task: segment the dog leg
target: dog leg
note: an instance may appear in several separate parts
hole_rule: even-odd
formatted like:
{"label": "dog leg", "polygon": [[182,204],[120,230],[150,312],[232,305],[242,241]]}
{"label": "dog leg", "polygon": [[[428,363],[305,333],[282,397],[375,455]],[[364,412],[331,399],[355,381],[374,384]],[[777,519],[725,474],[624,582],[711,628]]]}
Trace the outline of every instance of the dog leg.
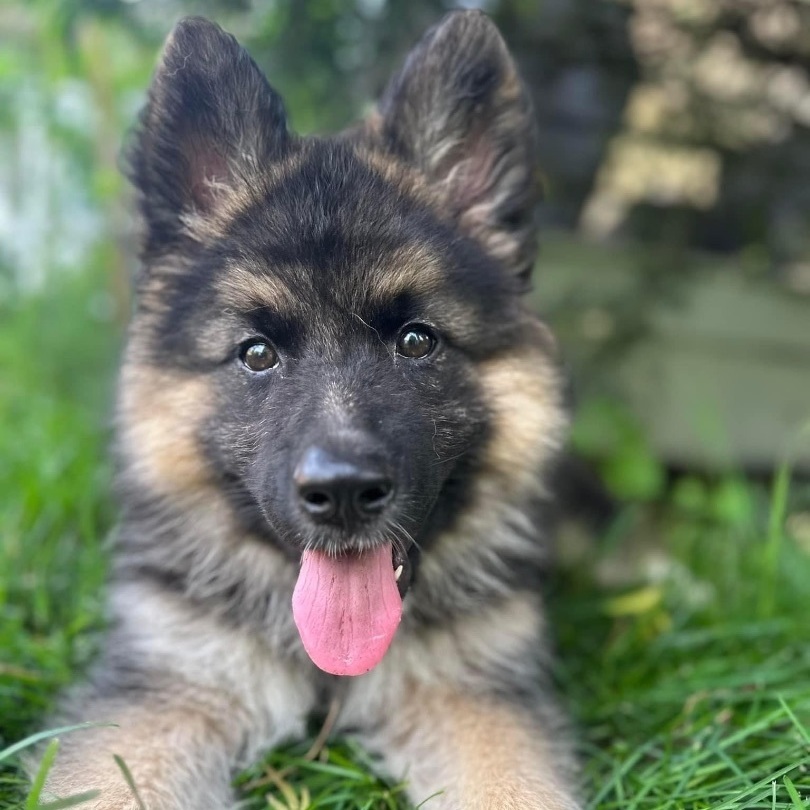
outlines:
{"label": "dog leg", "polygon": [[224,810],[233,806],[230,785],[231,773],[283,739],[303,734],[306,716],[312,707],[316,694],[309,674],[273,653],[260,636],[221,623],[176,595],[141,581],[115,587],[113,600],[118,620],[107,641],[106,655],[96,666],[91,683],[65,699],[57,720],[58,724],[87,721],[116,724],[67,734],[45,788],[60,798],[90,790],[99,790],[101,795],[86,806],[98,810],[132,810],[139,806],[113,757],[118,754],[129,767],[140,798],[148,810]]}
{"label": "dog leg", "polygon": [[116,726],[77,732],[67,737],[48,778],[45,791],[53,798],[63,798],[91,790],[98,791],[98,797],[81,806],[98,810],[137,810],[139,804],[113,757],[119,755],[130,770],[139,796],[147,810],[224,810],[233,804],[230,788],[230,774],[241,744],[239,712],[224,695],[206,695],[197,690],[185,700],[178,695],[174,700],[147,694],[136,705],[108,699],[91,701],[81,708],[80,717],[112,723]]}
{"label": "dog leg", "polygon": [[566,741],[556,739],[557,724],[551,722],[548,728],[539,718],[544,712],[512,704],[503,699],[466,694],[453,690],[423,686],[406,692],[397,706],[389,706],[391,715],[369,741],[383,752],[389,772],[406,780],[410,797],[416,803],[426,801],[424,810],[578,810],[580,805],[569,785],[572,768]]}

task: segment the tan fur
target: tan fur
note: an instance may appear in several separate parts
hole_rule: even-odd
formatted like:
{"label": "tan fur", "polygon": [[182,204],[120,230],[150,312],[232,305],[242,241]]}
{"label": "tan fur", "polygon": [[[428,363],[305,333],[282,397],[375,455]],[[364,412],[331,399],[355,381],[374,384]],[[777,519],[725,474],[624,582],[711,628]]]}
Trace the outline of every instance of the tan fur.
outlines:
{"label": "tan fur", "polygon": [[[442,810],[573,810],[578,806],[569,787],[573,769],[559,744],[561,731],[557,716],[541,703],[524,707],[489,694],[486,673],[502,664],[517,671],[528,666],[525,654],[526,645],[540,647],[543,630],[535,596],[524,595],[508,599],[483,615],[460,619],[455,625],[423,636],[396,650],[377,670],[349,685],[339,727],[362,728],[360,740],[384,757],[386,770],[396,778],[405,778],[415,804],[430,798],[425,807]],[[527,670],[522,676],[538,681],[539,673]]]}
{"label": "tan fur", "polygon": [[194,708],[165,707],[158,713],[154,707],[122,706],[114,703],[96,705],[99,722],[111,722],[116,726],[96,730],[87,739],[74,742],[60,758],[49,775],[44,796],[64,797],[92,790],[100,792],[97,798],[81,806],[90,810],[135,810],[140,806],[114,758],[114,754],[122,757],[131,773],[141,799],[149,810],[165,810],[178,807],[178,797],[196,810],[220,809],[230,802],[224,787],[236,742],[228,737],[235,729],[232,712],[228,712],[223,704],[215,715],[205,713],[203,695],[197,692]]}
{"label": "tan fur", "polygon": [[300,297],[279,280],[278,275],[253,272],[241,264],[233,262],[220,282],[220,289],[223,306],[247,311],[257,307],[267,307],[273,311],[282,313],[295,312],[300,303]]}
{"label": "tan fur", "polygon": [[548,731],[528,721],[525,712],[482,696],[426,686],[414,686],[404,692],[391,714],[388,766],[397,774],[407,775],[411,794],[416,797],[433,797],[425,806],[434,810],[574,810],[579,806],[569,794],[552,751],[555,743]]}
{"label": "tan fur", "polygon": [[561,380],[558,372],[541,346],[527,345],[524,350],[479,366],[479,379],[493,413],[493,437],[488,446],[485,462],[493,473],[513,485],[526,488],[536,481],[538,470],[544,469],[548,460],[555,454],[564,438],[567,420],[562,401]]}
{"label": "tan fur", "polygon": [[[141,664],[156,672],[153,689],[126,701],[95,699],[81,711],[81,720],[116,725],[75,734],[50,773],[47,791],[61,797],[88,790],[100,790],[102,795],[89,806],[96,810],[128,810],[137,806],[112,755],[123,757],[148,810],[223,810],[234,804],[230,789],[230,773],[235,764],[247,765],[268,747],[303,733],[305,716],[314,704],[315,692],[311,676],[292,661],[279,661],[253,633],[232,629],[215,619],[198,614],[186,601],[158,589],[139,586],[117,588],[112,609],[122,620],[127,642]],[[79,705],[84,701],[80,692],[73,700]]]}
{"label": "tan fur", "polygon": [[[535,665],[525,660],[525,646],[540,643],[544,630],[542,615],[538,610],[538,600],[534,594],[521,594],[504,600],[483,613],[461,617],[449,626],[420,632],[409,638],[409,642],[392,648],[389,655],[376,670],[349,685],[345,715],[347,725],[356,724],[368,714],[386,716],[391,706],[399,703],[401,696],[414,683],[451,685],[455,688],[481,691],[488,686],[480,673],[505,661],[518,670]],[[465,664],[473,660],[480,669],[472,670]],[[407,603],[403,622],[409,622]]]}
{"label": "tan fur", "polygon": [[125,364],[122,374],[119,402],[120,440],[122,449],[129,457],[139,459],[137,472],[144,484],[180,495],[192,493],[208,482],[209,474],[208,467],[201,459],[201,451],[197,439],[197,431],[212,404],[205,381],[195,376],[185,377],[143,365]]}
{"label": "tan fur", "polygon": [[375,302],[386,303],[395,300],[398,295],[417,289],[424,295],[429,295],[438,289],[443,279],[443,273],[437,259],[423,246],[412,244],[386,254],[378,271],[374,276],[368,292],[369,298]]}

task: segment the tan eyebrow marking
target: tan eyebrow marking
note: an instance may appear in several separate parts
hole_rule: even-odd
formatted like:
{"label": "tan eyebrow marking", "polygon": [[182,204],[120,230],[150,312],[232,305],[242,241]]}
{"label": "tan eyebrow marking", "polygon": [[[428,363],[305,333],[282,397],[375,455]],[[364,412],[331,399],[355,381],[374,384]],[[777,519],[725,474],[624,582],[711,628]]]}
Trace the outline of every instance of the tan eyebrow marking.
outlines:
{"label": "tan eyebrow marking", "polygon": [[264,306],[281,313],[294,311],[300,306],[300,299],[271,269],[253,268],[239,262],[232,262],[218,283],[224,306],[247,311]]}
{"label": "tan eyebrow marking", "polygon": [[438,258],[432,255],[423,245],[413,244],[386,253],[372,269],[368,294],[371,301],[375,303],[393,300],[399,295],[409,292],[428,295],[435,293],[444,280],[444,274]]}

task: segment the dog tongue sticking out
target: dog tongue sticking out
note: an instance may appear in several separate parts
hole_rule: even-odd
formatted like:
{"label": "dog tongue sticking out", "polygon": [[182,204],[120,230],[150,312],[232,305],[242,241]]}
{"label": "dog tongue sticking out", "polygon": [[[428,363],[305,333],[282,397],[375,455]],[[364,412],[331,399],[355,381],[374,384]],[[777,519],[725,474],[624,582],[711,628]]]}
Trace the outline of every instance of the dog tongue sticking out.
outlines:
{"label": "dog tongue sticking out", "polygon": [[293,616],[306,652],[319,668],[331,674],[352,676],[366,673],[380,662],[388,649],[401,618],[402,605],[392,565],[392,548],[390,543],[378,549],[334,557],[320,551],[303,552],[301,568],[292,599]]}

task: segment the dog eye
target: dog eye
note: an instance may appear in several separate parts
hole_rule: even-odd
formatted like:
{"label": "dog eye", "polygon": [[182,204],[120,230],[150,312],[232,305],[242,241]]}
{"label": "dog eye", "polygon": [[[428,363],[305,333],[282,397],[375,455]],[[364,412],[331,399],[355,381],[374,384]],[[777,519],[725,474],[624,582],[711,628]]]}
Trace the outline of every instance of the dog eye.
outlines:
{"label": "dog eye", "polygon": [[409,325],[403,329],[398,338],[396,346],[396,351],[400,356],[412,359],[424,358],[432,352],[437,344],[437,340],[433,332],[427,327],[423,325]]}
{"label": "dog eye", "polygon": [[243,364],[247,369],[253,372],[262,372],[272,368],[278,365],[279,357],[276,351],[270,344],[260,341],[255,341],[244,346],[241,352],[240,357]]}

